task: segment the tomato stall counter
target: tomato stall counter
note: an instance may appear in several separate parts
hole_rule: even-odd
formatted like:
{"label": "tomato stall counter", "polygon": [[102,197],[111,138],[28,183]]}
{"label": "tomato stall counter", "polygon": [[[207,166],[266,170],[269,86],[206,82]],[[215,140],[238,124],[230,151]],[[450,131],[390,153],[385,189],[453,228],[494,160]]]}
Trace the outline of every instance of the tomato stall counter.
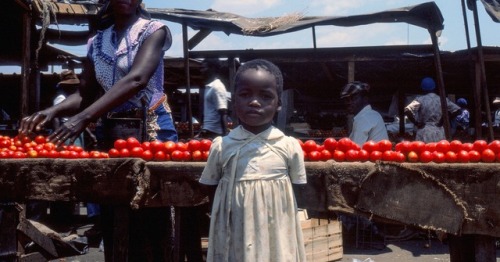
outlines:
{"label": "tomato stall counter", "polygon": [[[300,207],[321,212],[332,211],[367,215],[377,219],[388,220],[425,229],[435,230],[456,235],[468,235],[477,237],[475,252],[476,256],[491,257],[491,247],[490,240],[500,236],[500,163],[438,164],[430,163],[346,162],[338,163],[331,160],[326,162],[306,162],[308,182],[305,190],[297,194],[297,201]],[[207,197],[201,190],[198,180],[205,165],[203,162],[146,162],[141,159],[131,158],[122,159],[0,159],[0,198],[1,202],[16,201],[22,202],[29,199],[96,202],[102,204],[139,208],[172,206],[183,207],[194,207],[207,202]],[[485,258],[476,261],[491,261]],[[478,247],[478,243],[483,243],[484,247]],[[452,257],[452,261],[464,261],[457,259]]]}

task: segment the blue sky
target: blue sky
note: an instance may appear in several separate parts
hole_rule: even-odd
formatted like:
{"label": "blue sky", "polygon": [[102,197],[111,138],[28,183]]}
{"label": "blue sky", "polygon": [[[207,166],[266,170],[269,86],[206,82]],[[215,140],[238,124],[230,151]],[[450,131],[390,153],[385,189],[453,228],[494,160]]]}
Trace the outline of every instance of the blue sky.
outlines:
{"label": "blue sky", "polygon": [[[229,12],[249,17],[259,17],[280,16],[292,13],[299,12],[306,16],[341,16],[370,13],[422,3],[427,1],[404,0],[289,0],[144,0],[146,7],[157,8],[179,8],[200,10],[213,9],[219,11]],[[401,23],[381,23],[355,27],[344,27],[324,26],[316,28],[317,43],[318,47],[337,47],[391,45],[420,44],[430,44],[430,38],[428,33],[425,29]],[[232,35],[228,36],[222,33],[213,33],[197,46],[195,50],[250,49],[309,48],[313,46],[311,29],[273,37],[255,37]],[[441,50],[454,51],[466,48],[465,30],[461,7],[461,0],[437,0],[436,3],[443,14],[445,27],[439,40]],[[486,13],[481,2],[477,1],[483,46],[500,46],[500,23],[495,23]],[[181,25],[165,21],[172,33],[174,41],[171,49],[167,51],[166,56],[182,57],[182,42]],[[472,12],[467,11],[472,46],[476,46],[476,40]],[[79,55],[83,55],[86,49],[82,47],[61,47],[67,51]],[[0,67],[0,72],[6,72],[5,68]],[[189,32],[191,37],[195,32],[191,30]]]}

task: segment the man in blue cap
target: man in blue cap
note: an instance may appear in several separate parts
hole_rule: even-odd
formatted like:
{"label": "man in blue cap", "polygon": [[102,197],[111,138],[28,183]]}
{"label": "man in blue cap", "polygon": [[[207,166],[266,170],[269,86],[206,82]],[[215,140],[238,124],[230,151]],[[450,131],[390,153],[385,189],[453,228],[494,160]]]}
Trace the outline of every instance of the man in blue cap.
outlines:
{"label": "man in blue cap", "polygon": [[[416,140],[426,142],[424,143],[435,142],[446,139],[444,131],[440,97],[435,93],[436,85],[433,79],[429,77],[424,77],[421,82],[421,88],[425,94],[418,97],[405,107],[404,111],[409,120],[414,124],[417,129],[416,134]],[[460,112],[460,107],[454,103],[447,99],[447,110],[451,113],[453,118]]]}

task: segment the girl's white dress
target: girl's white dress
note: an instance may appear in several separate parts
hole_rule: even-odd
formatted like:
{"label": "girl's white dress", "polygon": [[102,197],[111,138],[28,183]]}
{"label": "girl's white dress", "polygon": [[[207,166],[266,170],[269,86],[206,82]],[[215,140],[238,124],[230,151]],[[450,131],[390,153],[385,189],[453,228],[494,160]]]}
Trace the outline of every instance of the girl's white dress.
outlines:
{"label": "girl's white dress", "polygon": [[298,216],[297,206],[291,184],[306,184],[306,176],[302,150],[296,138],[286,136],[278,129],[273,126],[259,134],[255,135],[240,126],[230,132],[227,136],[214,139],[207,164],[200,179],[200,183],[211,185],[218,185],[212,209],[209,238],[207,261],[301,261],[305,261],[305,252],[300,222]]}

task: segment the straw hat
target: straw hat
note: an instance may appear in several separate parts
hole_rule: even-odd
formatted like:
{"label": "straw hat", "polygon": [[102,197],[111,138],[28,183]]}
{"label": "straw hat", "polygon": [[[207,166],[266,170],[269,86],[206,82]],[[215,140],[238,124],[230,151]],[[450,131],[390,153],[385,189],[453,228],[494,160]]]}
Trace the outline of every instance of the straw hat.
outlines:
{"label": "straw hat", "polygon": [[57,84],[60,85],[78,85],[80,82],[76,74],[71,70],[66,70],[60,73],[60,75],[61,81]]}

